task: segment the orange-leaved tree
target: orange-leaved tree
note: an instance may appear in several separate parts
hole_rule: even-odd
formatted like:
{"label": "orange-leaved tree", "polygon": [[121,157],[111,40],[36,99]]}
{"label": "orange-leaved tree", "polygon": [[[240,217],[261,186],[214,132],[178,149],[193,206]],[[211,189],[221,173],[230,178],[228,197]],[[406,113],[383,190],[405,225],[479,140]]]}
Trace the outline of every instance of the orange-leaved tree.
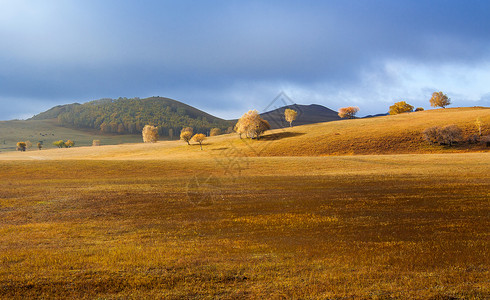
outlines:
{"label": "orange-leaved tree", "polygon": [[389,114],[392,115],[408,112],[412,112],[414,108],[413,106],[409,104],[404,101],[399,101],[401,102],[397,102],[393,105],[389,107]]}
{"label": "orange-leaved tree", "polygon": [[434,92],[430,100],[430,103],[432,107],[440,107],[444,108],[449,105],[451,104],[450,98],[448,98],[448,96],[441,91],[439,92]]}
{"label": "orange-leaved tree", "polygon": [[15,145],[17,146],[17,151],[26,151],[26,143],[24,142],[19,142]]}
{"label": "orange-leaved tree", "polygon": [[192,138],[193,141],[194,139],[194,141],[199,143],[200,144],[200,148],[202,151],[202,143],[206,138],[206,136],[204,134],[200,133],[199,134],[195,134]]}
{"label": "orange-leaved tree", "polygon": [[255,110],[251,110],[246,113],[240,118],[235,126],[235,131],[240,135],[245,134],[249,138],[254,138],[259,139],[262,134],[267,130],[271,128],[269,123],[265,120],[260,117],[259,113]]}
{"label": "orange-leaved tree", "polygon": [[339,109],[338,112],[339,117],[343,118],[347,118],[351,119],[354,118],[357,113],[360,110],[359,107],[355,106],[356,107],[351,106],[349,107],[344,107]]}
{"label": "orange-leaved tree", "polygon": [[74,146],[75,144],[73,141],[69,140],[68,139],[65,143],[65,147],[70,148]]}
{"label": "orange-leaved tree", "polygon": [[157,127],[150,125],[145,125],[142,131],[142,134],[144,143],[153,143],[157,142],[159,137],[158,135],[158,131]]}
{"label": "orange-leaved tree", "polygon": [[181,130],[180,139],[188,143],[189,146],[190,144],[190,140],[192,139],[193,133],[193,128],[189,127],[185,127]]}
{"label": "orange-leaved tree", "polygon": [[290,127],[292,127],[292,123],[295,119],[296,120],[298,114],[297,111],[287,108],[289,109],[285,109],[285,113],[284,111],[286,121],[290,123]]}

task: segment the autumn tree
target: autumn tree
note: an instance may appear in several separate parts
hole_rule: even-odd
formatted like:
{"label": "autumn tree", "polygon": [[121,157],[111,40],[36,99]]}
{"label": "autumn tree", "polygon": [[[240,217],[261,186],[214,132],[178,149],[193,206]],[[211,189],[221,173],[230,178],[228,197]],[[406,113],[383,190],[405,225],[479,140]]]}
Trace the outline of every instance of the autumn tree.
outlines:
{"label": "autumn tree", "polygon": [[17,151],[26,151],[26,143],[24,142],[19,142],[15,145],[17,146],[16,150],[17,148]]}
{"label": "autumn tree", "polygon": [[28,150],[32,148],[32,142],[31,142],[28,140],[24,142],[26,145],[26,150]]}
{"label": "autumn tree", "polygon": [[69,140],[68,139],[65,143],[65,147],[70,148],[74,146],[75,144],[73,141]]}
{"label": "autumn tree", "polygon": [[482,127],[483,123],[480,117],[478,117],[475,122],[475,124],[477,127],[479,131],[479,135],[481,138],[482,134]]}
{"label": "autumn tree", "polygon": [[212,128],[210,131],[210,136],[216,136],[221,134],[221,129],[219,128]]}
{"label": "autumn tree", "polygon": [[38,142],[37,145],[38,149],[41,150],[42,150],[43,144],[43,142]]}
{"label": "autumn tree", "polygon": [[422,107],[417,107],[415,110],[415,112],[422,111],[424,111],[424,108]]}
{"label": "autumn tree", "polygon": [[409,104],[404,101],[399,101],[401,102],[397,102],[393,105],[389,107],[389,113],[390,115],[394,115],[407,112],[412,112],[414,108],[413,106]]}
{"label": "autumn tree", "polygon": [[93,146],[100,146],[100,140],[93,140],[92,145]]}
{"label": "autumn tree", "polygon": [[440,107],[444,108],[449,105],[451,104],[450,98],[448,98],[448,96],[441,91],[439,92],[434,92],[430,100],[430,103],[432,107]]}
{"label": "autumn tree", "polygon": [[145,125],[142,131],[142,134],[144,143],[154,143],[158,141],[158,131],[157,127],[150,125]]}
{"label": "autumn tree", "polygon": [[57,148],[61,148],[65,147],[65,142],[62,140],[57,141],[53,142],[53,145],[59,147]]}
{"label": "autumn tree", "polygon": [[285,109],[285,113],[284,111],[286,121],[290,123],[290,127],[292,127],[292,123],[295,119],[296,120],[298,114],[297,111],[287,108],[289,109]]}
{"label": "autumn tree", "polygon": [[190,140],[192,139],[193,135],[193,128],[191,127],[184,127],[181,131],[180,135],[180,139],[188,143],[189,146],[190,144]]}
{"label": "autumn tree", "polygon": [[199,143],[200,145],[201,151],[202,149],[202,143],[206,138],[207,137],[203,134],[195,134],[192,138],[192,140]]}
{"label": "autumn tree", "polygon": [[246,113],[240,118],[235,126],[235,131],[240,135],[245,134],[249,138],[254,138],[259,139],[262,134],[267,130],[271,128],[269,123],[265,120],[260,117],[259,113],[255,110],[251,110]]}
{"label": "autumn tree", "polygon": [[356,105],[356,107],[351,106],[349,107],[344,107],[339,109],[338,113],[339,117],[343,118],[347,118],[350,119],[354,118],[357,113],[360,109]]}

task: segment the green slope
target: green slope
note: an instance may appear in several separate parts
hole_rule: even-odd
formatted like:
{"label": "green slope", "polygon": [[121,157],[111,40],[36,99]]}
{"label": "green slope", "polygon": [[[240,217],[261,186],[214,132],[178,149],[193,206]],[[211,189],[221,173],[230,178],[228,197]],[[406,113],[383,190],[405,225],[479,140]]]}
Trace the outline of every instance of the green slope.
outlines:
{"label": "green slope", "polygon": [[160,97],[151,97],[143,99],[135,98],[103,99],[89,102],[82,104],[73,104],[53,107],[52,109],[34,116],[31,120],[43,120],[56,118],[61,126],[79,129],[87,129],[98,130],[104,133],[133,134],[138,134],[147,123],[158,127],[160,136],[164,136],[175,135],[184,127],[188,126],[193,127],[195,132],[207,133],[211,128],[217,127],[224,130],[233,125],[228,121],[218,118],[193,107],[172,99]]}

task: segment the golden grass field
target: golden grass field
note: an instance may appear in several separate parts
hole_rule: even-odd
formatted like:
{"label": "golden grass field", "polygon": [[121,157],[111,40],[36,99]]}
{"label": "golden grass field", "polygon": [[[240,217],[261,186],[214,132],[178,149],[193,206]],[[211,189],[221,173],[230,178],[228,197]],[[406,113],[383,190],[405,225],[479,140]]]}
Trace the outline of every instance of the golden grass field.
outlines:
{"label": "golden grass field", "polygon": [[[490,295],[490,152],[485,148],[446,148],[413,142],[412,146],[385,146],[381,155],[337,155],[319,140],[323,136],[363,136],[377,145],[378,140],[389,136],[395,121],[409,123],[414,133],[409,141],[415,141],[422,113],[370,119],[355,131],[358,119],[272,131],[259,141],[246,141],[230,135],[208,138],[203,150],[177,141],[166,142],[5,153],[0,154],[0,294],[1,298],[180,299],[185,298],[216,299],[488,299]],[[446,109],[446,114],[459,114],[458,121],[468,132],[477,112],[488,125],[490,110],[452,110]],[[433,116],[428,122],[440,123],[445,118]],[[360,148],[352,148],[341,153],[357,154]],[[331,139],[333,146],[351,142]],[[414,153],[395,154],[398,148]],[[309,147],[298,145],[311,140]],[[440,114],[439,110],[423,114]]]}

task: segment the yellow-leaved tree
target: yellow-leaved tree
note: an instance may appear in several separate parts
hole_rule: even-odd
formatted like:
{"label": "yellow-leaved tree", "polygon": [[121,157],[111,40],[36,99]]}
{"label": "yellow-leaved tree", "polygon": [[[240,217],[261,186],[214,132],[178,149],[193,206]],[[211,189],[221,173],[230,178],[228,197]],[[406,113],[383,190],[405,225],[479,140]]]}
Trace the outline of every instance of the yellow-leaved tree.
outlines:
{"label": "yellow-leaved tree", "polygon": [[450,98],[448,98],[448,96],[441,91],[439,92],[434,92],[430,100],[430,103],[432,107],[440,107],[444,108],[449,105],[451,104]]}
{"label": "yellow-leaved tree", "polygon": [[297,111],[287,108],[289,109],[285,109],[285,113],[284,111],[286,121],[290,123],[290,127],[292,127],[292,123],[295,119],[296,120],[298,114]]}
{"label": "yellow-leaved tree", "polygon": [[234,130],[239,134],[241,139],[242,134],[245,134],[247,138],[252,138],[260,139],[260,136],[267,130],[271,128],[269,123],[265,120],[260,117],[259,113],[255,110],[251,110],[246,113],[240,118],[235,126]]}
{"label": "yellow-leaved tree", "polygon": [[144,143],[154,143],[158,141],[158,131],[157,127],[151,125],[147,125],[143,127],[142,134]]}
{"label": "yellow-leaved tree", "polygon": [[349,107],[344,107],[339,109],[338,113],[339,117],[343,118],[347,118],[351,119],[354,118],[357,113],[360,110],[359,107],[355,106],[351,106]]}
{"label": "yellow-leaved tree", "polygon": [[413,106],[409,104],[404,101],[399,101],[401,102],[397,102],[393,105],[389,107],[389,114],[392,115],[408,112],[412,112],[414,108]]}
{"label": "yellow-leaved tree", "polygon": [[17,151],[26,151],[26,143],[24,142],[19,142],[15,145],[17,146]]}
{"label": "yellow-leaved tree", "polygon": [[206,136],[204,134],[200,133],[199,134],[195,134],[192,138],[193,141],[194,139],[194,141],[199,143],[200,144],[200,148],[202,151],[202,143],[206,138]]}
{"label": "yellow-leaved tree", "polygon": [[480,117],[478,117],[475,122],[475,124],[477,127],[479,131],[479,135],[481,138],[482,134],[482,127],[483,123]]}
{"label": "yellow-leaved tree", "polygon": [[65,147],[70,148],[74,146],[75,144],[73,141],[69,140],[68,139],[65,143]]}
{"label": "yellow-leaved tree", "polygon": [[193,135],[193,128],[189,127],[186,127],[181,130],[180,139],[188,143],[189,146],[190,144],[190,140],[192,139]]}

